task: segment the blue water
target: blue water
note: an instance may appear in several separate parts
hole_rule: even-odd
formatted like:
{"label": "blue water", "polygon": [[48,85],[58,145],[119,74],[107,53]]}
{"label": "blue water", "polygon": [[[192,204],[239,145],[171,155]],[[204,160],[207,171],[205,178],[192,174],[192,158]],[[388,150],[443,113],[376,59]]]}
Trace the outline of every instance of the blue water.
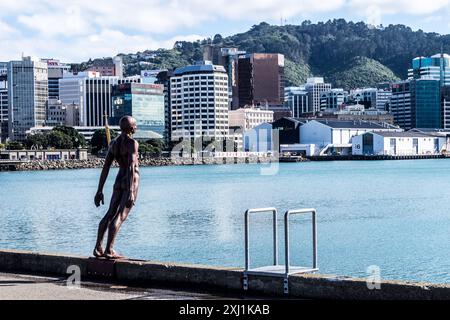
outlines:
{"label": "blue water", "polygon": [[[244,211],[249,208],[274,206],[283,212],[288,209],[311,207],[318,209],[319,263],[321,273],[362,277],[367,277],[367,268],[373,265],[380,266],[383,279],[393,279],[450,283],[450,160],[418,160],[412,161],[356,162],[317,162],[294,164],[282,164],[276,175],[261,175],[262,165],[249,165],[142,168],[142,184],[137,206],[122,229],[117,241],[117,250],[128,257],[161,261],[239,267],[244,266]],[[94,247],[97,225],[107,208],[96,209],[93,202],[100,170],[12,173],[0,173],[0,248],[89,255]],[[269,265],[272,260],[270,216],[261,216],[252,218],[251,235],[252,266]],[[297,217],[292,221],[292,261],[294,265],[311,265],[310,219]],[[105,193],[109,201],[114,171],[110,176]],[[282,219],[280,214],[280,246],[283,246]],[[281,249],[280,258],[284,255]]]}

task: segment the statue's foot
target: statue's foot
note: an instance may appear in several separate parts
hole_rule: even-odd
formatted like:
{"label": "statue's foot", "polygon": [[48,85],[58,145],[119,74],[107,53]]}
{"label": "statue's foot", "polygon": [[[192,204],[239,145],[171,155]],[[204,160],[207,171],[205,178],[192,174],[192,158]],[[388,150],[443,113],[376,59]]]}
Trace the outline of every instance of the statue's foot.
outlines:
{"label": "statue's foot", "polygon": [[104,256],[106,259],[111,260],[119,260],[124,259],[124,256],[122,256],[117,253],[114,250],[110,252],[106,252]]}
{"label": "statue's foot", "polygon": [[93,253],[94,257],[99,258],[101,258],[105,256],[105,254],[103,250],[104,249],[98,248],[96,248]]}

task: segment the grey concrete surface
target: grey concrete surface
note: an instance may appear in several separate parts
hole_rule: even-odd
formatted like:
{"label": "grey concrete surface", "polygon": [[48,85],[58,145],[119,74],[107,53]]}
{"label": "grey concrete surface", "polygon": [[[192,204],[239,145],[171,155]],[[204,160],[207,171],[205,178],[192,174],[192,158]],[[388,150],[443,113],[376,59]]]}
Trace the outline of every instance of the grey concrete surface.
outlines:
{"label": "grey concrete surface", "polygon": [[132,288],[124,285],[110,284],[98,282],[81,282],[81,286],[77,289],[67,285],[67,279],[55,277],[48,277],[0,273],[0,300],[209,300],[213,299],[215,300],[230,299],[230,297],[204,293],[183,291],[155,288]]}

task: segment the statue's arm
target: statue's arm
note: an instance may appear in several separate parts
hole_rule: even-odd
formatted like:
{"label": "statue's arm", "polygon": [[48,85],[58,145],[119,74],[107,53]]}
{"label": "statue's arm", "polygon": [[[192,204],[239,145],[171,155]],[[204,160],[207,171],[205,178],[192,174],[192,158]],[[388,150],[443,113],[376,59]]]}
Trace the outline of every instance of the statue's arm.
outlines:
{"label": "statue's arm", "polygon": [[135,200],[136,188],[137,188],[135,176],[139,163],[139,153],[138,155],[139,146],[138,142],[134,140],[127,146],[129,147],[128,151],[127,180],[129,188],[129,198],[127,203],[127,207],[130,208],[134,205]]}
{"label": "statue's arm", "polygon": [[104,204],[104,200],[103,189],[109,174],[111,166],[112,166],[114,160],[114,156],[112,151],[110,147],[105,160],[105,163],[102,170],[100,178],[97,192],[95,198],[95,204],[98,208],[101,204]]}

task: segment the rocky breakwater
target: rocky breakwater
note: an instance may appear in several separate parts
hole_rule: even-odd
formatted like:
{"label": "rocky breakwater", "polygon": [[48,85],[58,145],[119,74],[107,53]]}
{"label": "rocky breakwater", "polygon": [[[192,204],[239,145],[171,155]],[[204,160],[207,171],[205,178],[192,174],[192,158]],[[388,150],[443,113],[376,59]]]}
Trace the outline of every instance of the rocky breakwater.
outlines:
{"label": "rocky breakwater", "polygon": [[[279,162],[277,158],[270,158],[229,158],[228,159],[202,158],[152,158],[140,159],[140,166],[145,167],[158,167],[169,166],[192,165],[211,165],[234,164],[265,163]],[[93,158],[88,160],[51,161],[32,161],[20,163],[15,165],[14,168],[9,169],[13,171],[35,171],[58,170],[96,169],[104,167],[104,159],[100,158]]]}

